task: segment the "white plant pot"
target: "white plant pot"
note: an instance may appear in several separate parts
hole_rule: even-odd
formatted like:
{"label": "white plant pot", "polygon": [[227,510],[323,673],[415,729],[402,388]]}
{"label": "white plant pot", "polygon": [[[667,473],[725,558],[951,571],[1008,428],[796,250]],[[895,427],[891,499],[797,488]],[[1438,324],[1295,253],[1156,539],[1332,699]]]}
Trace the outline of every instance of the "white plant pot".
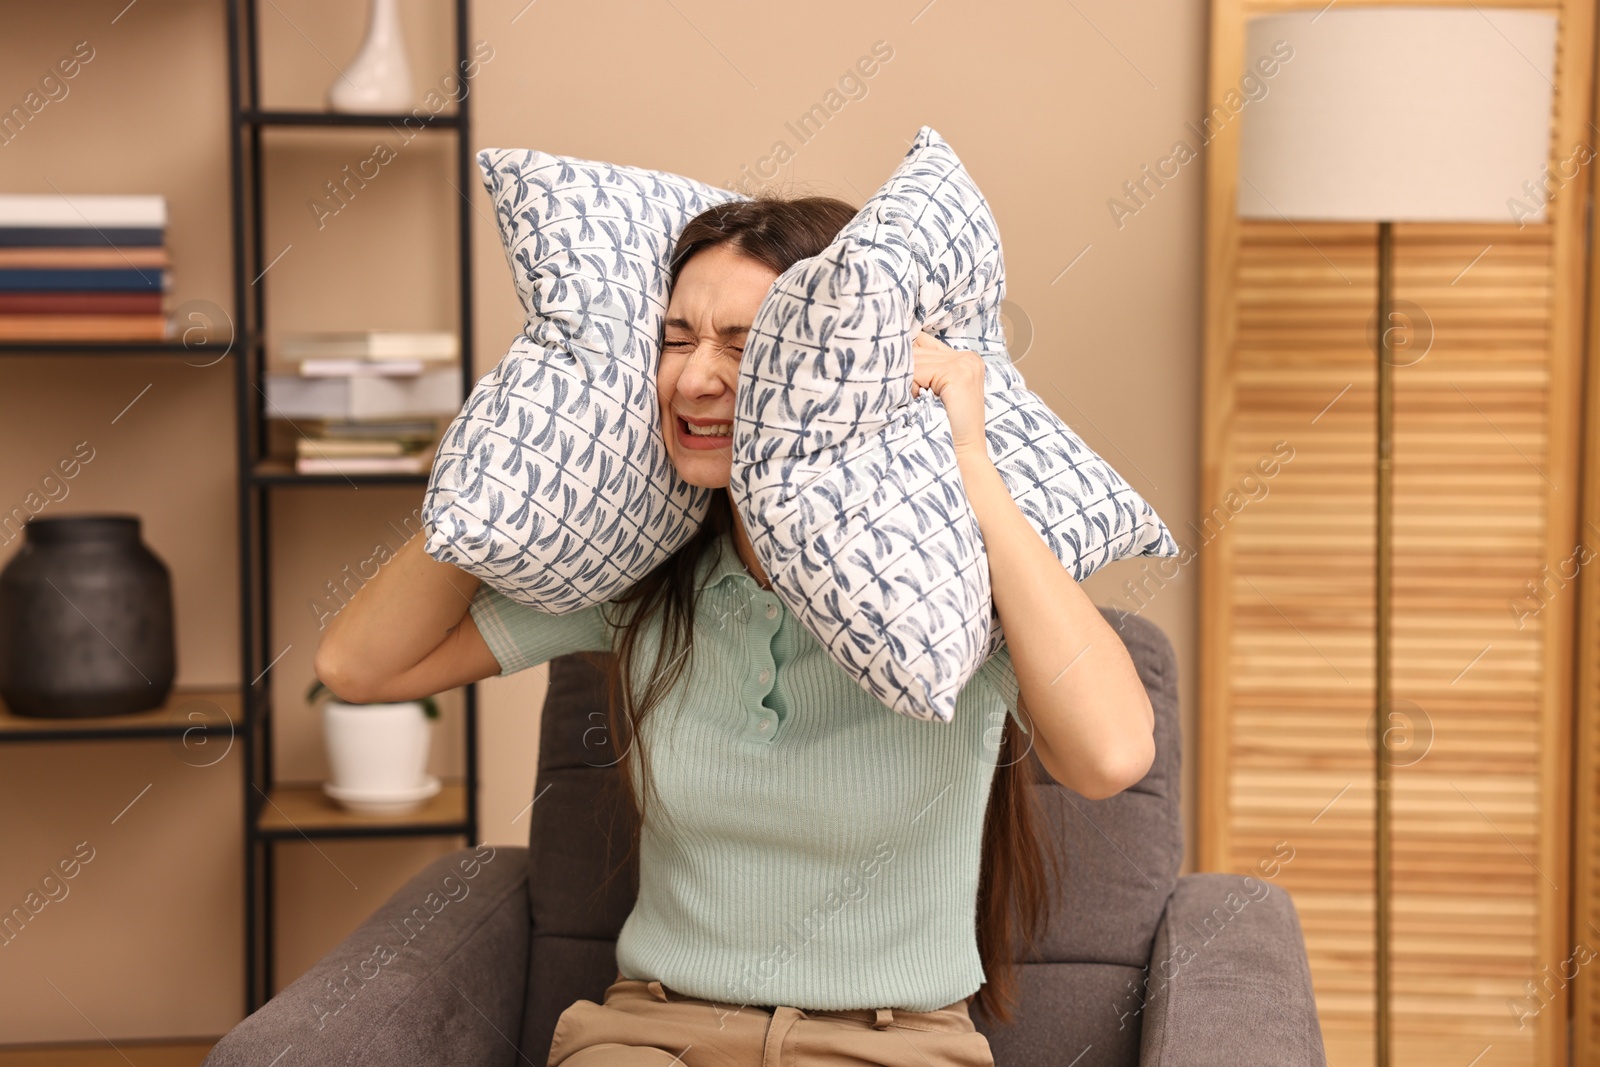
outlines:
{"label": "white plant pot", "polygon": [[433,725],[418,701],[352,705],[330,699],[323,704],[324,738],[331,771],[325,791],[349,807],[362,811],[403,810],[413,807],[437,790],[438,780],[426,774]]}
{"label": "white plant pot", "polygon": [[410,109],[413,103],[413,85],[402,34],[396,0],[372,0],[365,38],[359,51],[330,86],[327,98],[329,111],[345,113],[396,112]]}

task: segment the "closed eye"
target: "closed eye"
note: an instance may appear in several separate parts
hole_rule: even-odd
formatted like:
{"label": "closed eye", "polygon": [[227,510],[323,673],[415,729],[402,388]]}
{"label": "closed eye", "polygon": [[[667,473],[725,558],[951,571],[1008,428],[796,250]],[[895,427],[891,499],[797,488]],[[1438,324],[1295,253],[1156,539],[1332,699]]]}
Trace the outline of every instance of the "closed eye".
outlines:
{"label": "closed eye", "polygon": [[[669,340],[662,343],[662,348],[670,348],[684,346],[693,346],[693,342],[682,340]],[[725,345],[724,348],[731,351],[742,353],[745,347],[741,345]]]}

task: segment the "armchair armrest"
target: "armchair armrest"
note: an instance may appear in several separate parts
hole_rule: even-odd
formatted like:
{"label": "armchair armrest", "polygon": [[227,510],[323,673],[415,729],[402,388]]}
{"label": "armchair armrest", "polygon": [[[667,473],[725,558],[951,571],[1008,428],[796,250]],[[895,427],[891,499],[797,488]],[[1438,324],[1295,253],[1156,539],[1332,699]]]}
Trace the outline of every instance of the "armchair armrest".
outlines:
{"label": "armchair armrest", "polygon": [[527,849],[485,845],[444,855],[426,866],[331,952],[226,1035],[205,1060],[203,1067],[263,1067],[292,1049],[285,1063],[336,1063],[348,1067],[456,1063],[515,1065],[524,1008],[530,938]]}
{"label": "armchair armrest", "polygon": [[1147,981],[1141,1039],[1141,1067],[1200,1067],[1204,1065],[1292,1067],[1326,1067],[1325,1055],[1300,923],[1287,891],[1260,878],[1222,873],[1196,873],[1180,878],[1157,929]]}

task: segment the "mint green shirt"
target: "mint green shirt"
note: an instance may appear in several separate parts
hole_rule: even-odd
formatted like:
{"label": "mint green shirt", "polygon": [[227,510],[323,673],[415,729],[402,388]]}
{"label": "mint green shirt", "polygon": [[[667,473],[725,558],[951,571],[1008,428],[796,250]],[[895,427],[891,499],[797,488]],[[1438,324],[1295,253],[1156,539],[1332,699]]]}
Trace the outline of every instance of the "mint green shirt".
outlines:
{"label": "mint green shirt", "polygon": [[[638,742],[648,745],[659,795],[673,818],[658,828],[653,812],[641,828],[638,898],[616,941],[617,968],[626,978],[653,979],[690,996],[750,1005],[788,1005],[815,1011],[886,1007],[925,1012],[965,999],[984,982],[975,929],[983,819],[997,760],[1018,757],[999,748],[1006,714],[1017,715],[1018,686],[1007,647],[988,659],[960,693],[952,723],[922,722],[894,713],[843,672],[774,592],[762,589],[743,568],[729,534],[700,563],[693,652],[683,677],[648,716]],[[472,618],[507,675],[577,650],[612,650],[608,603],[556,617],[522,605],[483,585],[470,603]],[[651,676],[659,625],[653,618],[636,644],[635,687]]]}

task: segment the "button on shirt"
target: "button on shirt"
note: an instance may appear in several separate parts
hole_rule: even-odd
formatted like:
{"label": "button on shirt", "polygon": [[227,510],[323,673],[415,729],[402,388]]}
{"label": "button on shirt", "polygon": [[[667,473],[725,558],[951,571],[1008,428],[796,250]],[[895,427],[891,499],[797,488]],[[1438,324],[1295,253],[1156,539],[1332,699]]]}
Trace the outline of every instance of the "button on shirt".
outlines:
{"label": "button on shirt", "polygon": [[[761,588],[742,566],[729,533],[723,534],[699,561],[693,651],[679,680],[647,717],[638,739],[648,747],[659,796],[671,815],[658,827],[652,813],[640,830],[640,892],[615,946],[623,977],[658,981],[692,996],[752,1005],[787,1005],[812,1010],[890,1007],[930,1011],[974,994],[984,980],[974,932],[983,818],[996,764],[1021,758],[999,747],[1006,716],[1017,714],[1018,685],[1005,647],[985,662],[960,694],[952,723],[922,722],[892,712],[839,667],[773,591]],[[506,675],[577,650],[611,651],[617,608],[604,603],[560,616],[539,612],[482,585],[471,602],[470,614]],[[632,681],[637,693],[653,673],[659,626],[652,617],[636,645]]]}

